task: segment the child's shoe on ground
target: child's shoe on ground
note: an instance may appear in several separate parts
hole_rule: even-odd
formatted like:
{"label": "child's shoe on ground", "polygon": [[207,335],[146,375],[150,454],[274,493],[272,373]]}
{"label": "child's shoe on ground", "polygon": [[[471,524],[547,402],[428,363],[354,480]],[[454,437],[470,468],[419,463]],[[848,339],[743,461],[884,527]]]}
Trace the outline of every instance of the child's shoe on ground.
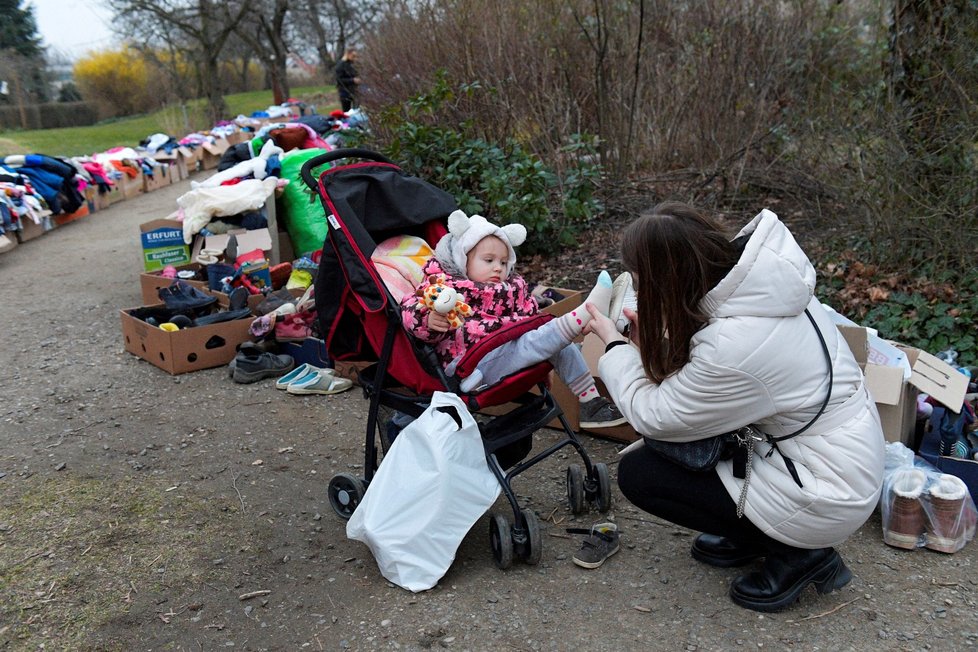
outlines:
{"label": "child's shoe on ground", "polygon": [[611,556],[620,551],[618,526],[614,523],[606,522],[593,525],[590,530],[584,529],[572,528],[565,530],[572,534],[585,534],[589,535],[582,543],[580,550],[573,557],[573,561],[576,565],[589,569],[594,569],[599,567]]}
{"label": "child's shoe on ground", "polygon": [[614,427],[625,424],[626,420],[614,404],[607,399],[600,396],[580,404],[580,429],[597,429]]}

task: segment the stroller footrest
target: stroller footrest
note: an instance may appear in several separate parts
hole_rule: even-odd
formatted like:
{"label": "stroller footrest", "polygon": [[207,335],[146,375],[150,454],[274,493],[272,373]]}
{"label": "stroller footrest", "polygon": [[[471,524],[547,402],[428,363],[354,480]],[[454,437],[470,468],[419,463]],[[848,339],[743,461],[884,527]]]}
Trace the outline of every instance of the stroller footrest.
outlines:
{"label": "stroller footrest", "polygon": [[517,339],[528,331],[536,329],[554,318],[551,314],[541,313],[505,326],[483,338],[469,348],[459,361],[456,367],[455,375],[460,378],[466,378],[475,370],[478,364],[488,353],[509,341]]}

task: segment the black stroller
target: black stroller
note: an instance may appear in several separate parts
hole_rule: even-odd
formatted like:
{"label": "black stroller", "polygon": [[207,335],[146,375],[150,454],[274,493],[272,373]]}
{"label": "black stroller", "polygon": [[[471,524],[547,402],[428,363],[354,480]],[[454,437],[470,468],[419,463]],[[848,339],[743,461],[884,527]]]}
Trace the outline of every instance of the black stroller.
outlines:
{"label": "black stroller", "polygon": [[[487,351],[553,318],[543,313],[491,334],[465,356],[455,376],[447,376],[430,346],[416,341],[403,328],[399,307],[371,258],[378,244],[391,236],[411,235],[421,237],[433,247],[445,232],[447,216],[458,207],[451,195],[406,172],[379,154],[363,149],[340,149],[312,158],[302,166],[302,180],[320,196],[329,226],[315,286],[315,302],[327,351],[332,361],[365,360],[374,362],[360,371],[359,381],[369,402],[363,479],[343,472],[330,479],[327,496],[338,516],[348,519],[359,504],[378,465],[378,438],[383,452],[387,450],[393,428],[388,417],[400,413],[416,419],[427,407],[433,391],[457,393],[474,413],[490,406],[516,406],[494,417],[479,416],[479,425],[488,464],[512,508],[512,521],[503,514],[490,515],[490,542],[497,566],[509,568],[515,555],[532,565],[540,561],[542,544],[539,518],[531,509],[521,509],[510,484],[513,478],[568,444],[579,454],[584,466],[572,464],[566,469],[567,493],[572,513],[581,513],[590,500],[602,514],[610,509],[611,491],[608,467],[592,461],[545,384],[552,366],[544,362],[523,370],[478,393],[465,394],[458,385]],[[564,428],[560,440],[529,458],[533,433],[557,418]],[[312,170],[333,163],[316,180]]]}

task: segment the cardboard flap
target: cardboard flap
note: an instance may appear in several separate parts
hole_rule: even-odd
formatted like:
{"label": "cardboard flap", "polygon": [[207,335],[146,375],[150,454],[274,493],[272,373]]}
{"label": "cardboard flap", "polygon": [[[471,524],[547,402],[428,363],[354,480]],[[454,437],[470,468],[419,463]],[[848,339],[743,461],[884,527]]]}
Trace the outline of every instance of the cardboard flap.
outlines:
{"label": "cardboard flap", "polygon": [[243,253],[258,249],[266,252],[271,250],[272,246],[270,231],[266,228],[259,229],[238,231],[232,231],[226,234],[212,235],[206,236],[204,243],[204,248],[225,251],[230,234],[234,234],[238,244],[237,249],[239,253]]}
{"label": "cardboard flap", "polygon": [[853,354],[858,364],[862,367],[866,365],[868,354],[868,343],[867,332],[865,328],[856,326],[847,326],[841,325],[837,327]]}
{"label": "cardboard flap", "polygon": [[934,356],[922,350],[918,353],[917,359],[913,366],[913,372],[909,382],[922,392],[927,394],[944,405],[953,412],[959,413],[963,404],[968,385],[968,377]]}
{"label": "cardboard flap", "polygon": [[887,405],[898,405],[903,393],[904,382],[902,369],[895,367],[888,367],[870,364],[865,367],[865,382],[871,396],[875,402]]}

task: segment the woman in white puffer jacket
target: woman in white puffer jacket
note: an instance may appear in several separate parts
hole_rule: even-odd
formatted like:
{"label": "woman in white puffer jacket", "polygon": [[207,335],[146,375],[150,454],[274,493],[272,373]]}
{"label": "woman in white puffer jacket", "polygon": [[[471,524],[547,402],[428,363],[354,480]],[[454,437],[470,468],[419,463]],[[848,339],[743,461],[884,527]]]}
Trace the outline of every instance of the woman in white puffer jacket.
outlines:
{"label": "woman in white puffer jacket", "polygon": [[[714,221],[684,204],[666,203],[634,221],[623,234],[622,259],[636,287],[638,312],[624,311],[631,323],[633,347],[617,332],[614,321],[595,312],[589,328],[607,344],[598,368],[611,396],[629,423],[649,440],[687,442],[751,426],[759,434],[745,474],[745,458],[721,461],[713,472],[690,471],[643,445],[622,456],[617,473],[623,495],[643,510],[702,533],[692,544],[695,559],[719,567],[739,566],[763,557],[761,570],[734,579],[729,595],[739,606],[762,611],[778,611],[793,603],[810,583],[822,594],[843,587],[852,576],[834,548],[860,527],[873,512],[882,486],[884,441],[879,418],[852,353],[814,296],[815,270],[786,227],[773,212],[763,210],[731,241]],[[772,446],[768,439],[793,434],[817,417],[807,429]]]}

